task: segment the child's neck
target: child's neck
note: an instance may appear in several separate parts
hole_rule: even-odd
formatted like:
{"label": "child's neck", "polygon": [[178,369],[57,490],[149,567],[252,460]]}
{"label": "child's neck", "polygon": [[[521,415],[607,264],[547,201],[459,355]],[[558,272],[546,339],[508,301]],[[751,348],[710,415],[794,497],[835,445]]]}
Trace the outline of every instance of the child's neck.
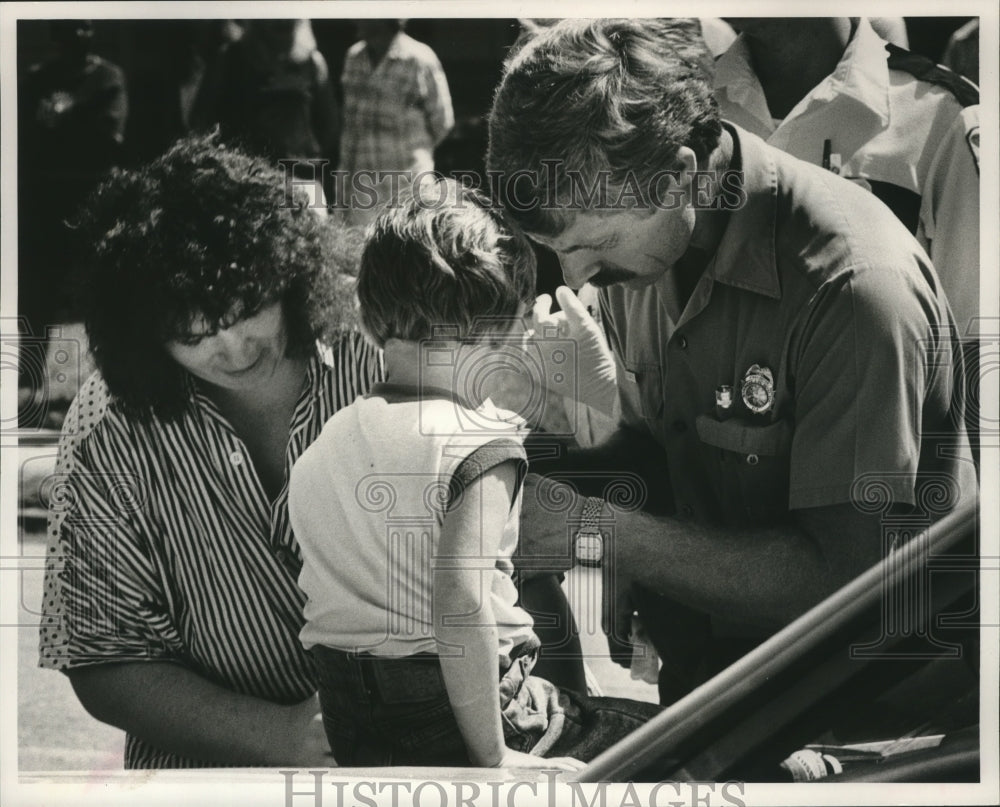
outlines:
{"label": "child's neck", "polygon": [[478,407],[482,402],[471,398],[471,391],[463,381],[464,376],[458,354],[462,347],[461,343],[450,341],[434,341],[432,349],[425,343],[390,338],[383,347],[386,370],[386,383],[418,389],[420,395],[440,393]]}

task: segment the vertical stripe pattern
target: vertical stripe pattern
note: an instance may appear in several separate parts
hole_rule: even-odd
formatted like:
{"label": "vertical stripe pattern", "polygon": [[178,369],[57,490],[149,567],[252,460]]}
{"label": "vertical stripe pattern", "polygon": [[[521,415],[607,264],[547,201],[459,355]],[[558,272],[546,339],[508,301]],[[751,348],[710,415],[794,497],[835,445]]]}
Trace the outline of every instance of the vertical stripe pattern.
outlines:
{"label": "vertical stripe pattern", "polygon": [[[234,691],[280,703],[298,703],[316,690],[312,668],[297,636],[302,626],[303,596],[295,583],[302,560],[287,515],[287,478],[293,463],[318,435],[326,420],[383,377],[381,354],[353,332],[318,348],[309,365],[306,383],[293,415],[286,453],[286,484],[274,502],[269,502],[244,445],[215,405],[195,392],[184,415],[175,422],[138,423],[123,416],[108,395],[103,380],[96,374],[85,384],[72,407],[64,427],[51,497],[45,592],[40,638],[40,666],[61,670],[94,663],[153,660],[169,660],[182,663],[205,678]],[[192,767],[205,764],[167,754],[129,735],[125,755],[126,768]]]}

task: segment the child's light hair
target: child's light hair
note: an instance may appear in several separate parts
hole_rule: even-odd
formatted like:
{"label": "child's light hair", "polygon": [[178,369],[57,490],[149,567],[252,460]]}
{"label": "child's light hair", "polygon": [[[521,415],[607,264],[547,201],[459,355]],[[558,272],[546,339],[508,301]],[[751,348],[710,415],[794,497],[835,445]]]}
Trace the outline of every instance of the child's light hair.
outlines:
{"label": "child's light hair", "polygon": [[450,179],[430,179],[413,185],[406,195],[377,218],[365,245],[358,277],[361,323],[369,339],[381,348],[391,338],[415,341],[445,336],[461,341],[473,341],[496,330],[498,321],[518,317],[522,303],[530,307],[535,297],[535,256],[528,239],[479,193]]}

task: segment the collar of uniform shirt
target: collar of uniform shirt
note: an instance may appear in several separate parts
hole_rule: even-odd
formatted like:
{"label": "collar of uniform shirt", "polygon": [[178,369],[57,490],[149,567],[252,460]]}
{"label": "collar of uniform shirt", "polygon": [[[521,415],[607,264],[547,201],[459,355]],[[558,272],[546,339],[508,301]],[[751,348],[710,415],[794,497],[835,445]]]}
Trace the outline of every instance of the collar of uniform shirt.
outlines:
{"label": "collar of uniform shirt", "polygon": [[[827,102],[838,96],[850,97],[872,111],[886,124],[889,116],[889,74],[886,44],[874,31],[864,17],[858,23],[849,43],[834,72],[812,90],[783,120],[790,120],[814,102]],[[716,92],[724,91],[733,103],[744,108],[773,131],[775,127],[759,81],[752,67],[749,47],[744,36],[740,35],[715,64],[714,84]]]}
{"label": "collar of uniform shirt", "polygon": [[[767,152],[767,147],[754,135],[725,124],[730,130],[734,144],[730,170],[738,170],[746,200],[738,218],[739,226],[735,226],[732,217],[722,236],[708,271],[716,281],[775,298],[780,298],[781,294],[776,263],[774,237],[777,212],[777,167]],[[770,239],[761,239],[755,235],[761,232],[770,233]]]}

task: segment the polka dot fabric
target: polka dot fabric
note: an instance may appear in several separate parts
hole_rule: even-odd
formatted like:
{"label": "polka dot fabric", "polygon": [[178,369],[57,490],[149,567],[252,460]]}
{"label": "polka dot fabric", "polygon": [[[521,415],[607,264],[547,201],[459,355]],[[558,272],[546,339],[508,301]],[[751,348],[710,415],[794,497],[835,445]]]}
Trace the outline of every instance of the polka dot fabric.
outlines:
{"label": "polka dot fabric", "polygon": [[71,406],[63,425],[50,497],[47,531],[46,570],[44,582],[42,617],[40,627],[40,667],[61,670],[67,668],[69,636],[63,617],[65,612],[59,572],[62,566],[61,532],[73,495],[65,486],[72,473],[77,447],[90,434],[106,413],[109,395],[106,385],[98,373],[94,373],[84,384]]}

